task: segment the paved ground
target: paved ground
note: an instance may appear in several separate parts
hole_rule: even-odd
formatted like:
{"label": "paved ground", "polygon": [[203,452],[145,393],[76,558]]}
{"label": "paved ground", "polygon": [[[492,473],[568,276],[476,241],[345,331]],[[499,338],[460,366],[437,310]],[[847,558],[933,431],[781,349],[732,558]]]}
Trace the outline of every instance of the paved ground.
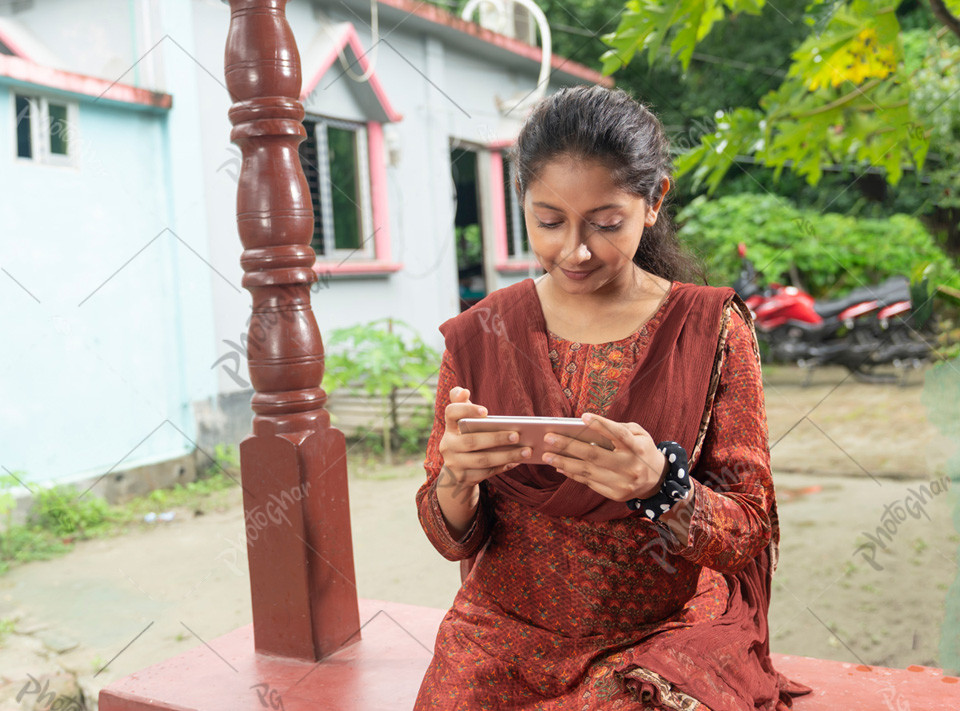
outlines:
{"label": "paved ground", "polygon": [[[942,623],[949,585],[952,600],[960,600],[957,577],[957,551],[960,538],[951,522],[951,509],[960,512],[954,492],[941,480],[948,457],[956,456],[957,442],[941,433],[951,394],[941,381],[914,374],[912,387],[856,384],[839,371],[818,373],[812,386],[801,388],[794,370],[771,370],[765,387],[783,541],[770,618],[773,651],[892,666],[941,665],[941,636],[960,639],[960,628]],[[171,523],[147,525],[123,537],[85,542],[65,558],[21,566],[0,578],[0,617],[20,616],[19,633],[10,636],[0,655],[0,709],[21,708],[8,701],[32,674],[55,663],[79,674],[89,690],[216,637],[251,621],[240,492],[227,492],[220,509],[197,516],[182,510]],[[458,586],[458,568],[435,553],[421,533],[412,502],[423,472],[416,461],[389,469],[356,463],[352,469],[351,498],[359,594],[364,597],[447,608]]]}

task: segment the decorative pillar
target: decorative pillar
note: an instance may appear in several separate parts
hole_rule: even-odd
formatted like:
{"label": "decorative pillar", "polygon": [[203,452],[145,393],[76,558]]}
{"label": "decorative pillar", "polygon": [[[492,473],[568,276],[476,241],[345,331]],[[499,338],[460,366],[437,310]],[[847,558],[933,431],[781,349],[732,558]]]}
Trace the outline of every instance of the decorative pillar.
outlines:
{"label": "decorative pillar", "polygon": [[285,13],[286,0],[230,0],[231,16],[225,56],[225,79],[234,104],[228,113],[233,126],[231,139],[243,153],[237,200],[237,224],[242,245],[243,286],[251,292],[253,313],[248,333],[247,354],[252,385],[253,433],[240,444],[240,453],[252,599],[255,650],[259,653],[315,661],[360,638],[348,501],[345,439],[341,432],[331,427],[321,383],[323,372],[323,345],[309,302],[315,256],[310,244],[313,227],[312,200],[297,151],[304,137],[300,58]]}

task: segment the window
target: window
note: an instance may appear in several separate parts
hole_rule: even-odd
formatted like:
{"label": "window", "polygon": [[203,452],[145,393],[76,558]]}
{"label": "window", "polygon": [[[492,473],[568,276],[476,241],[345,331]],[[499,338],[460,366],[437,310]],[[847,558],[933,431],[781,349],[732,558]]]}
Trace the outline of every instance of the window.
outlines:
{"label": "window", "polygon": [[16,94],[14,103],[16,131],[17,157],[42,163],[68,165],[73,164],[74,152],[74,133],[76,105],[40,97]]}
{"label": "window", "polygon": [[527,259],[531,258],[523,213],[515,188],[517,177],[516,166],[505,153],[503,159],[503,171],[507,245],[507,254],[510,259]]}
{"label": "window", "polygon": [[300,159],[310,188],[314,214],[314,230],[312,246],[320,257],[344,260],[355,257],[375,257],[370,188],[369,163],[367,151],[367,130],[363,125],[328,119],[308,119],[304,123],[308,136],[300,145]]}

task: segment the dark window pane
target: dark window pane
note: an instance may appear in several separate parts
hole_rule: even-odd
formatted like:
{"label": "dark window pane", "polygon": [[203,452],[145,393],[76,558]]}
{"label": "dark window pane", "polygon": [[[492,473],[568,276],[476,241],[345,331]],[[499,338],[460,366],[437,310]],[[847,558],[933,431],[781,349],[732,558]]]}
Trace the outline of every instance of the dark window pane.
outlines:
{"label": "dark window pane", "polygon": [[[507,238],[508,256],[513,257],[526,256],[529,252],[529,247],[524,218],[515,186],[516,176],[516,171],[512,162],[504,155],[503,164],[504,186],[507,228]],[[519,254],[517,248],[518,241],[520,246]],[[516,238],[519,232],[519,239]]]}
{"label": "dark window pane", "polygon": [[68,139],[67,106],[50,103],[48,107],[49,120],[50,152],[54,155],[68,155]]}
{"label": "dark window pane", "polygon": [[23,158],[32,158],[32,147],[31,134],[32,112],[33,108],[29,99],[20,95],[16,95],[15,103],[16,113],[17,149],[17,156]]}
{"label": "dark window pane", "polygon": [[328,125],[327,129],[334,230],[335,249],[359,249],[363,242],[360,229],[360,202],[356,142],[356,131]]}
{"label": "dark window pane", "polygon": [[318,163],[318,149],[316,137],[316,123],[311,121],[304,121],[304,126],[307,132],[307,138],[300,144],[299,151],[301,164],[305,174],[310,191],[312,203],[314,220],[314,230],[311,243],[313,248],[318,255],[324,255],[323,222],[321,210],[320,173]]}

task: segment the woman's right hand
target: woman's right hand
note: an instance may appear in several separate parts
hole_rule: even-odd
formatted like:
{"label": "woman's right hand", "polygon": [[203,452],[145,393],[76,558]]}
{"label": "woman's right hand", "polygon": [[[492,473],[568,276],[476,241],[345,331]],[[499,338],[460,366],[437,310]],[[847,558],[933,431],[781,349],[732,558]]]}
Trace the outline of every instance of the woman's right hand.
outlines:
{"label": "woman's right hand", "polygon": [[444,462],[444,471],[440,474],[447,480],[439,482],[460,495],[456,498],[475,499],[475,487],[480,482],[514,467],[523,459],[531,455],[530,447],[518,446],[495,452],[483,451],[490,448],[516,444],[520,438],[516,431],[506,431],[460,434],[458,420],[468,417],[486,417],[487,409],[470,402],[468,389],[455,386],[450,392],[450,402],[445,409],[445,430],[438,447]]}

